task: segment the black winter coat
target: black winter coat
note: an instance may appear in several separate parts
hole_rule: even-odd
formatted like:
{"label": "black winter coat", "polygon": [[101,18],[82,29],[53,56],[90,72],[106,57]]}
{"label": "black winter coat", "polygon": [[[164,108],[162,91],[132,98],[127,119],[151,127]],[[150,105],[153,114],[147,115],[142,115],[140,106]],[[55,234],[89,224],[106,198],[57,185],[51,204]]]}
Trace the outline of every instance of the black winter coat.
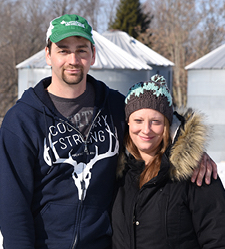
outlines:
{"label": "black winter coat", "polygon": [[[162,156],[161,168],[157,176],[149,181],[139,190],[139,176],[146,164],[142,161],[138,161],[129,155],[127,159],[123,164],[123,168],[126,172],[120,180],[120,187],[114,205],[112,214],[113,234],[113,249],[198,249],[202,248],[206,249],[225,248],[225,191],[219,178],[216,180],[212,179],[212,183],[209,185],[204,184],[200,187],[188,180],[188,175],[191,175],[192,169],[188,169],[191,165],[178,159],[185,150],[174,146],[172,150],[168,148],[167,152]],[[190,151],[186,151],[192,159],[188,160],[193,162],[193,157],[198,157],[197,147],[193,147]],[[194,120],[189,120],[183,130],[189,129],[188,122],[193,125]],[[173,156],[181,165],[176,166],[176,161],[171,167]],[[180,137],[184,134],[182,133],[174,144],[181,142]],[[183,146],[187,147],[187,140],[185,140]],[[195,141],[198,146],[200,141]],[[196,134],[195,139],[199,136]],[[197,117],[194,117],[195,122]],[[192,145],[195,144],[192,140]]]}

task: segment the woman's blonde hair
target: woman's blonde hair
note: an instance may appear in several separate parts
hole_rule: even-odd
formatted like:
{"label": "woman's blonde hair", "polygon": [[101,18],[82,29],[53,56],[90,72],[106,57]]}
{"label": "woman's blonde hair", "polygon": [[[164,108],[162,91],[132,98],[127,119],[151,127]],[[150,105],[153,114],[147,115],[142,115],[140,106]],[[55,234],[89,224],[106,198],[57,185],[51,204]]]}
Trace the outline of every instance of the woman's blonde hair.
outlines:
{"label": "woman's blonde hair", "polygon": [[[170,125],[168,119],[164,116],[165,120],[164,129],[162,142],[160,144],[152,162],[146,165],[145,164],[145,169],[143,171],[140,176],[139,185],[140,188],[151,179],[157,175],[159,171],[161,163],[161,159],[163,154],[166,150],[170,141]],[[142,160],[141,156],[136,146],[133,142],[129,134],[129,131],[125,136],[125,141],[124,139],[126,149],[138,160]]]}

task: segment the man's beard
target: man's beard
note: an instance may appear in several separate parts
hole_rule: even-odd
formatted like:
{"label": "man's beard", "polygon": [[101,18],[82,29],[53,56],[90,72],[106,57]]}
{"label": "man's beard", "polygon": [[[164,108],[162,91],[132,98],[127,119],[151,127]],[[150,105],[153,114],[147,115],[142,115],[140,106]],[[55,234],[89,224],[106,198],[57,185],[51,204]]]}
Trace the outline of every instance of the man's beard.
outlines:
{"label": "man's beard", "polygon": [[[64,74],[64,71],[62,74],[62,78],[65,83],[69,85],[73,85],[78,84],[82,81],[84,76],[83,74],[83,70],[82,68],[79,74],[74,74],[74,76],[77,76],[75,78],[71,79]],[[73,75],[72,73],[71,78]]]}

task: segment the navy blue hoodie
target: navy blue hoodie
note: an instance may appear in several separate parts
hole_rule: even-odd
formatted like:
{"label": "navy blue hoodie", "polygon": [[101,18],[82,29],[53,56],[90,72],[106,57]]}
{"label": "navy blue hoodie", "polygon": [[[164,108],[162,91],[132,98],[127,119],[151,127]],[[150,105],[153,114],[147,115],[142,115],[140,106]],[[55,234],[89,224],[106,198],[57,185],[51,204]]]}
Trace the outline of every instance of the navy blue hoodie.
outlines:
{"label": "navy blue hoodie", "polygon": [[124,96],[117,91],[110,89],[103,83],[88,75],[88,82],[92,83],[95,89],[96,97],[92,125],[86,138],[64,117],[56,110],[45,89],[51,83],[51,78],[44,79],[33,88],[28,89],[17,103],[7,113],[2,124],[0,136],[0,225],[4,240],[5,249],[50,248],[54,249],[77,248],[99,249],[110,248],[111,238],[110,212],[115,180],[115,174],[119,149],[123,138],[124,116]]}

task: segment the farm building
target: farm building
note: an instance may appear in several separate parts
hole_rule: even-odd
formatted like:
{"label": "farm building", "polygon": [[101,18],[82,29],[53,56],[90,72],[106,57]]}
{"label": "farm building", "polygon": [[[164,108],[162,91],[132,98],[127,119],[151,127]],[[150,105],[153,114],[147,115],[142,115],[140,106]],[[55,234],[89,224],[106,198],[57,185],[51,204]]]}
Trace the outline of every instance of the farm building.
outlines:
{"label": "farm building", "polygon": [[212,128],[212,132],[209,138],[208,154],[212,157],[214,161],[219,162],[225,161],[225,44],[224,44],[184,68],[188,71],[188,87],[187,92],[188,102],[188,106],[201,111],[206,114],[207,118],[207,122]]}
{"label": "farm building", "polygon": [[[162,74],[167,80],[170,90],[172,87],[172,69],[173,63],[169,61],[165,58],[152,50],[148,50],[146,46],[142,44],[146,50],[137,53],[145,55],[145,57],[138,57],[132,52],[121,47],[95,31],[93,31],[93,36],[95,41],[96,51],[96,60],[94,65],[90,68],[89,74],[98,79],[106,83],[110,87],[118,90],[124,94],[127,93],[130,86],[137,82],[149,80],[151,76],[157,73]],[[20,97],[25,89],[35,85],[43,78],[51,75],[51,68],[46,63],[44,50],[41,51],[17,65],[18,73],[18,97]],[[137,41],[138,46],[143,47]]]}
{"label": "farm building", "polygon": [[102,35],[114,43],[118,46],[143,62],[147,63],[148,65],[152,67],[151,74],[151,75],[158,74],[162,75],[166,79],[169,89],[172,89],[172,74],[174,63],[170,61],[164,57],[148,47],[139,41],[129,35],[125,32],[117,30],[111,30],[103,33]]}

